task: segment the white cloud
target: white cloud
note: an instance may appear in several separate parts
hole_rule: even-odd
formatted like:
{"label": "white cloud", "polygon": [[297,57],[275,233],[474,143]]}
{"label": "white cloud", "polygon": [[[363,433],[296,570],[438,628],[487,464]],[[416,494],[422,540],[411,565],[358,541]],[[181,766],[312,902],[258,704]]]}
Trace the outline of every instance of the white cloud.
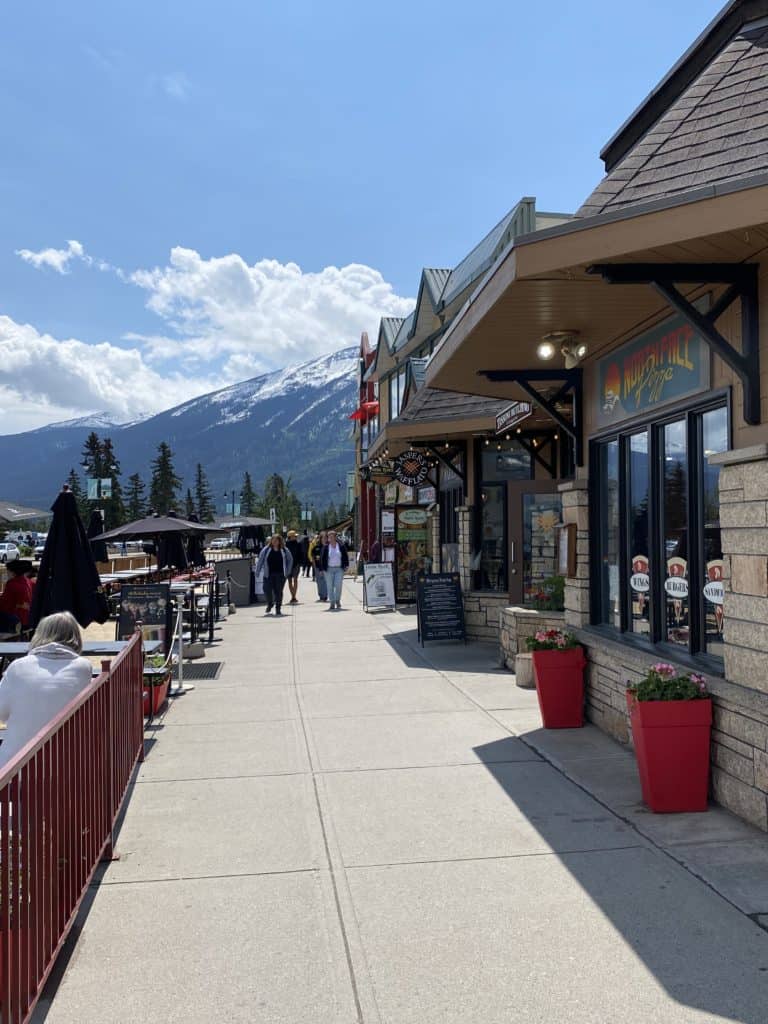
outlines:
{"label": "white cloud", "polygon": [[190,365],[227,357],[232,368],[248,364],[254,373],[318,356],[358,342],[362,329],[375,338],[380,316],[404,316],[413,308],[413,300],[396,295],[379,271],[361,264],[325,268],[317,272],[304,272],[297,264],[265,259],[250,265],[237,254],[206,259],[194,250],[175,246],[167,266],[133,272],[130,280],[148,292],[147,306],[164,320],[176,336],[145,338],[154,358],[167,358],[174,353]]}
{"label": "white cloud", "polygon": [[0,392],[0,420],[6,433],[26,429],[59,419],[104,410],[125,421],[147,412],[157,412],[215,388],[220,383],[216,377],[195,379],[176,373],[161,374],[147,366],[140,351],[134,348],[126,349],[104,342],[92,346],[75,339],[59,340],[47,334],[41,334],[31,325],[17,323],[7,316],[0,316],[0,363],[3,367],[5,380]]}
{"label": "white cloud", "polygon": [[76,240],[68,240],[66,248],[62,249],[49,248],[38,251],[34,251],[27,249],[16,250],[16,254],[23,260],[38,269],[48,267],[61,274],[69,273],[69,263],[73,260],[79,260],[89,264],[93,261],[85,253],[82,244]]}

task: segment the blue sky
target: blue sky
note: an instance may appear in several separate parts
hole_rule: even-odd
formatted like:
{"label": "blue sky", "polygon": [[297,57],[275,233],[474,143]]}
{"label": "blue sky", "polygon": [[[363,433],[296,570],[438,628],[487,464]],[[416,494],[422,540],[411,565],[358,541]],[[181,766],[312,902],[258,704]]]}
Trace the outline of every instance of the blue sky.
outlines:
{"label": "blue sky", "polygon": [[0,421],[7,432],[103,408],[122,418],[167,406],[210,388],[354,343],[363,328],[375,333],[379,315],[406,312],[423,265],[452,266],[523,195],[536,195],[539,209],[573,211],[602,176],[598,150],[719,9],[720,0],[647,0],[642,5],[595,0],[538,5],[490,0],[374,4],[267,0],[52,2],[14,5],[4,12],[0,88],[6,143],[0,173],[0,355]]}

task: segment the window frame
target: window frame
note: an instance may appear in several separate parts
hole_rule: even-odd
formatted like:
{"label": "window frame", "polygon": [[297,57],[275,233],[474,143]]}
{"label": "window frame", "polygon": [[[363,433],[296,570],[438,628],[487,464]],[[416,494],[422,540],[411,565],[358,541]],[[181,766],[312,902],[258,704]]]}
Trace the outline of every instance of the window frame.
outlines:
{"label": "window frame", "polygon": [[[702,552],[704,535],[703,482],[703,415],[714,410],[725,409],[727,422],[727,448],[733,444],[732,397],[730,387],[712,391],[680,405],[666,408],[654,417],[634,417],[613,428],[591,436],[589,442],[589,498],[590,578],[596,585],[590,587],[590,628],[658,656],[704,668],[714,674],[723,675],[723,657],[702,650],[705,640]],[[663,499],[664,491],[664,430],[667,425],[684,421],[687,450],[687,509],[689,602],[688,607],[689,635],[687,648],[666,639],[664,627],[664,602],[661,592],[665,564]],[[630,527],[630,438],[645,431],[648,435],[649,461],[649,552],[651,586],[648,597],[650,633],[647,637],[632,630],[629,587]],[[600,447],[612,441],[619,442],[619,628],[602,621],[601,554],[600,540],[603,515],[601,496]]]}

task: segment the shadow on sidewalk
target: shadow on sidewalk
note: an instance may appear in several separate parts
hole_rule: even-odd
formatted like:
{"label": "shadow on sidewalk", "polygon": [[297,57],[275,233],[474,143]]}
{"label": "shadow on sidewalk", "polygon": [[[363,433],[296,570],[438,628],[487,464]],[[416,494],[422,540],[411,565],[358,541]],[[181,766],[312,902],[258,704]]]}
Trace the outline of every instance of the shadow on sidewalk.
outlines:
{"label": "shadow on sidewalk", "polygon": [[[529,778],[509,770],[513,747],[526,737],[523,733],[477,747],[473,749],[504,792],[548,844],[565,868],[663,988],[678,1003],[712,1015],[711,1019],[756,1024],[764,1024],[768,1002],[768,935],[754,923],[742,917],[745,932],[740,951],[732,950],[727,937],[716,928],[716,921],[740,913],[670,859],[667,863],[638,836],[638,845],[624,852],[601,848],[597,836],[594,851],[578,853],[557,852],[558,842],[562,848],[562,817],[547,814],[545,805]],[[594,800],[595,822],[613,818],[613,813]],[[713,905],[719,914],[710,922],[700,913]],[[606,963],[605,985],[611,985],[611,963]],[[558,927],[556,919],[548,924],[555,931]]]}

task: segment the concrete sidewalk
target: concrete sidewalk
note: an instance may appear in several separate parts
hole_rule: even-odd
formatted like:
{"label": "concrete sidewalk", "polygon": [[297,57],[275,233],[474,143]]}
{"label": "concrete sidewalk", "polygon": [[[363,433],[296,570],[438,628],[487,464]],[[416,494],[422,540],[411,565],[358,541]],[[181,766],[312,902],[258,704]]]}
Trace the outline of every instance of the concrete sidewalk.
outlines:
{"label": "concrete sidewalk", "polygon": [[339,614],[315,602],[309,581],[299,583],[304,604],[286,608],[283,620],[263,617],[263,607],[242,610],[224,624],[222,643],[207,658],[225,662],[220,677],[177,699],[154,731],[117,843],[121,860],[108,866],[36,1020],[50,1024],[694,1024],[714,1020],[763,1024],[768,1006],[768,936],[748,914],[768,913],[768,868],[763,876],[753,870],[744,892],[720,894],[678,862],[711,863],[718,852],[734,892],[737,881],[723,851],[731,842],[752,849],[754,866],[759,836],[723,812],[696,817],[700,830],[678,818],[645,815],[640,805],[632,755],[591,729],[551,735],[540,730],[534,695],[514,687],[513,676],[496,668],[495,649],[478,645],[416,645],[414,616],[386,612],[364,615],[359,600],[359,587],[345,583],[345,607]]}

